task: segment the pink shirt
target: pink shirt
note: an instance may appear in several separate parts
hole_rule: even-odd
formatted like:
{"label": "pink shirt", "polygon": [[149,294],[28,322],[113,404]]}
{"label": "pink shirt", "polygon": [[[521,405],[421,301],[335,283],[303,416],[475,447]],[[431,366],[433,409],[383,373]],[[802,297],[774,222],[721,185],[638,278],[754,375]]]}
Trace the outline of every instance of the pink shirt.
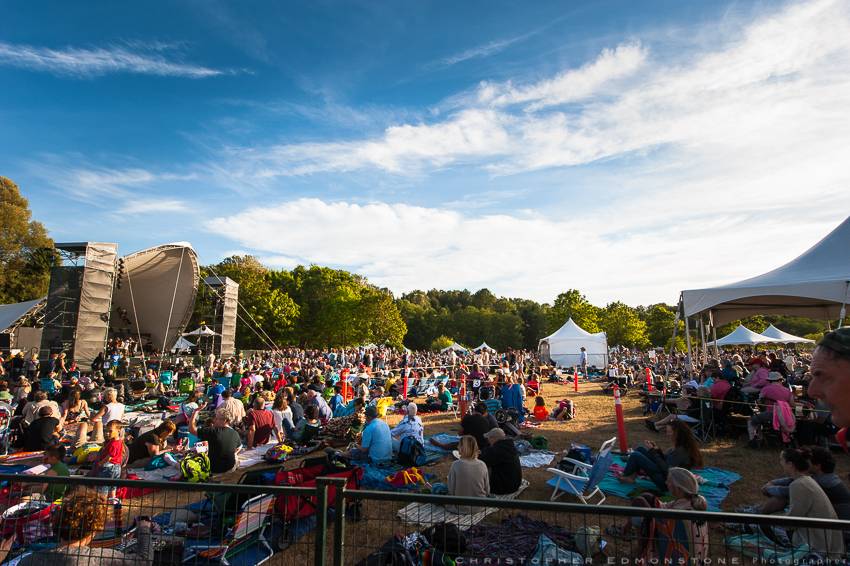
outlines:
{"label": "pink shirt", "polygon": [[751,379],[747,385],[751,387],[761,388],[765,386],[768,382],[769,371],[765,367],[760,367],[753,375]]}
{"label": "pink shirt", "polygon": [[784,401],[790,405],[793,399],[793,395],[787,387],[775,382],[772,382],[762,388],[759,397],[761,399],[774,402],[779,401]]}

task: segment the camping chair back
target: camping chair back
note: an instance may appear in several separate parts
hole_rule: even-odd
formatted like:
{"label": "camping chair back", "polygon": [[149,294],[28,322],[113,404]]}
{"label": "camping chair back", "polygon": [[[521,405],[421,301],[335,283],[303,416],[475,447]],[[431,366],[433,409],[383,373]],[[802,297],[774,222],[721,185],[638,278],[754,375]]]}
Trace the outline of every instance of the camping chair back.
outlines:
{"label": "camping chair back", "polygon": [[586,495],[591,495],[611,467],[613,458],[609,449],[604,455],[602,454],[598,455],[588,475],[588,480],[584,490]]}
{"label": "camping chair back", "polygon": [[[190,549],[190,556],[183,562],[189,562],[198,557],[206,561],[229,564],[228,560],[246,548],[246,544],[257,545],[263,554],[262,558],[255,560],[255,564],[261,564],[269,559],[274,553],[264,535],[264,529],[269,521],[276,498],[274,495],[260,495],[250,499],[243,504],[228,535],[220,544],[209,546],[196,546]],[[251,537],[256,534],[256,540],[251,541]]]}
{"label": "camping chair back", "polygon": [[170,387],[172,383],[173,377],[173,372],[168,370],[162,370],[159,375],[159,382],[166,387]]}

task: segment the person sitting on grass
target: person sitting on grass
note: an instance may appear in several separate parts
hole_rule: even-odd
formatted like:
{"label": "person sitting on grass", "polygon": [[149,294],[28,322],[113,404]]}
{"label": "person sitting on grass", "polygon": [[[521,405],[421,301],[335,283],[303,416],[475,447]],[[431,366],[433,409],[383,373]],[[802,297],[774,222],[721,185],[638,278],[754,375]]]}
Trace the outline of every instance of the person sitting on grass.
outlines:
{"label": "person sitting on grass", "polygon": [[418,410],[429,412],[443,411],[447,411],[453,402],[452,396],[442,381],[437,384],[437,394],[436,398],[429,398],[427,402],[418,406]]}
{"label": "person sitting on grass", "polygon": [[165,420],[152,430],[138,436],[132,443],[129,448],[128,467],[137,468],[142,468],[149,464],[152,458],[167,450],[168,439],[175,433],[176,426],[172,420]]}
{"label": "person sitting on grass", "polygon": [[513,439],[507,438],[504,431],[499,427],[491,429],[484,436],[491,444],[480,451],[479,459],[485,463],[489,472],[490,493],[497,495],[502,495],[517,492],[522,482],[522,466]]}
{"label": "person sitting on grass", "polygon": [[61,437],[61,423],[59,419],[54,416],[52,408],[48,406],[42,406],[38,411],[37,418],[25,429],[23,447],[27,451],[40,451],[57,442]]}
{"label": "person sitting on grass", "polygon": [[398,425],[391,430],[393,446],[394,452],[398,452],[399,447],[403,439],[408,436],[412,436],[421,443],[424,443],[424,426],[421,419],[417,414],[418,408],[415,403],[409,403],[406,408],[406,413]]}
{"label": "person sitting on grass", "polygon": [[[488,497],[490,493],[490,482],[488,469],[486,464],[477,458],[479,453],[478,446],[475,438],[469,435],[462,435],[458,444],[459,458],[453,462],[448,475],[447,484],[449,495],[464,497]],[[472,513],[478,510],[474,507],[466,506],[448,505],[446,508],[456,513]]]}
{"label": "person sitting on grass", "polygon": [[[45,449],[42,462],[48,469],[41,474],[42,476],[63,477],[70,477],[70,471],[68,467],[64,462],[66,451],[65,447],[61,445],[55,444]],[[31,484],[32,491],[40,497],[49,502],[53,502],[59,500],[64,496],[68,486],[64,483],[52,483]]]}
{"label": "person sitting on grass", "polygon": [[248,412],[246,418],[247,436],[247,445],[248,449],[267,444],[272,437],[272,435],[276,433],[275,418],[272,411],[265,409],[265,399],[261,396],[257,396],[252,403],[252,407]]}
{"label": "person sitting on grass", "polygon": [[541,396],[538,395],[535,399],[535,406],[533,412],[534,417],[537,422],[543,422],[549,419],[549,412],[545,404],[545,399]]}
{"label": "person sitting on grass", "polygon": [[373,406],[367,406],[365,410],[366,425],[363,429],[359,446],[351,451],[353,459],[367,459],[373,463],[382,464],[391,462],[393,457],[392,444],[392,436],[388,425],[383,419],[379,418],[377,408]]}
{"label": "person sitting on grass", "polygon": [[703,467],[703,461],[699,446],[689,427],[683,421],[677,420],[670,423],[666,428],[673,445],[671,449],[664,452],[652,441],[645,441],[645,446],[637,448],[630,453],[625,468],[618,480],[625,483],[635,483],[637,473],[645,473],[661,492],[665,492],[667,473],[671,467],[679,467],[690,469]]}
{"label": "person sitting on grass", "polygon": [[315,405],[307,405],[304,409],[304,416],[298,423],[293,430],[288,430],[288,423],[284,419],[283,424],[286,429],[286,435],[293,443],[302,445],[306,444],[318,435],[318,433],[321,428],[321,422],[319,418],[319,408]]}
{"label": "person sitting on grass", "polygon": [[238,433],[230,426],[233,418],[228,409],[222,406],[216,409],[212,422],[207,426],[197,428],[198,410],[193,414],[188,425],[189,433],[197,436],[199,440],[208,443],[208,455],[211,465],[211,473],[215,474],[229,472],[235,470],[238,466],[237,454],[242,449],[242,442]]}

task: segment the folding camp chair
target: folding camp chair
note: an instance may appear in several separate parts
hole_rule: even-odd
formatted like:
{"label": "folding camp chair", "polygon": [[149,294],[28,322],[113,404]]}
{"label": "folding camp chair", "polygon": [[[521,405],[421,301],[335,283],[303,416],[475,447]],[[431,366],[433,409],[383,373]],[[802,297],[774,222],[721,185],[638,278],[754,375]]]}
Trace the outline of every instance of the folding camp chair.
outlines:
{"label": "folding camp chair", "polygon": [[229,533],[219,544],[215,545],[192,546],[186,550],[187,554],[184,558],[183,563],[196,563],[200,560],[218,563],[226,566],[231,564],[234,557],[250,548],[259,551],[262,555],[251,557],[251,564],[262,564],[275,554],[265,535],[272,518],[272,513],[276,499],[276,495],[260,495],[250,499],[243,504]]}
{"label": "folding camp chair", "polygon": [[[567,493],[576,496],[582,503],[600,505],[605,501],[605,494],[599,489],[598,485],[604,477],[613,462],[611,450],[617,438],[613,438],[603,443],[593,465],[570,459],[566,459],[575,466],[576,475],[557,468],[546,469],[555,476],[546,483],[553,486],[554,490],[550,498],[553,501],[562,494]],[[592,499],[598,496],[599,500],[593,503]]]}

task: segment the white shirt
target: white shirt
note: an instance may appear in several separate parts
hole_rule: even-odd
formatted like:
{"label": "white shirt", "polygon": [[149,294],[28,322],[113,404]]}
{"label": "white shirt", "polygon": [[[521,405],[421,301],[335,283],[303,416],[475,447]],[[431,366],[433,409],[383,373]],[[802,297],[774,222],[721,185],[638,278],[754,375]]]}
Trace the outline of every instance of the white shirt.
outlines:
{"label": "white shirt", "polygon": [[404,417],[398,425],[392,429],[391,434],[400,440],[407,436],[413,436],[424,445],[424,426],[419,416],[415,416],[411,419],[409,415]]}
{"label": "white shirt", "polygon": [[124,404],[116,402],[106,404],[106,410],[102,418],[103,425],[109,424],[108,423],[113,420],[122,420],[124,416],[125,408]]}

